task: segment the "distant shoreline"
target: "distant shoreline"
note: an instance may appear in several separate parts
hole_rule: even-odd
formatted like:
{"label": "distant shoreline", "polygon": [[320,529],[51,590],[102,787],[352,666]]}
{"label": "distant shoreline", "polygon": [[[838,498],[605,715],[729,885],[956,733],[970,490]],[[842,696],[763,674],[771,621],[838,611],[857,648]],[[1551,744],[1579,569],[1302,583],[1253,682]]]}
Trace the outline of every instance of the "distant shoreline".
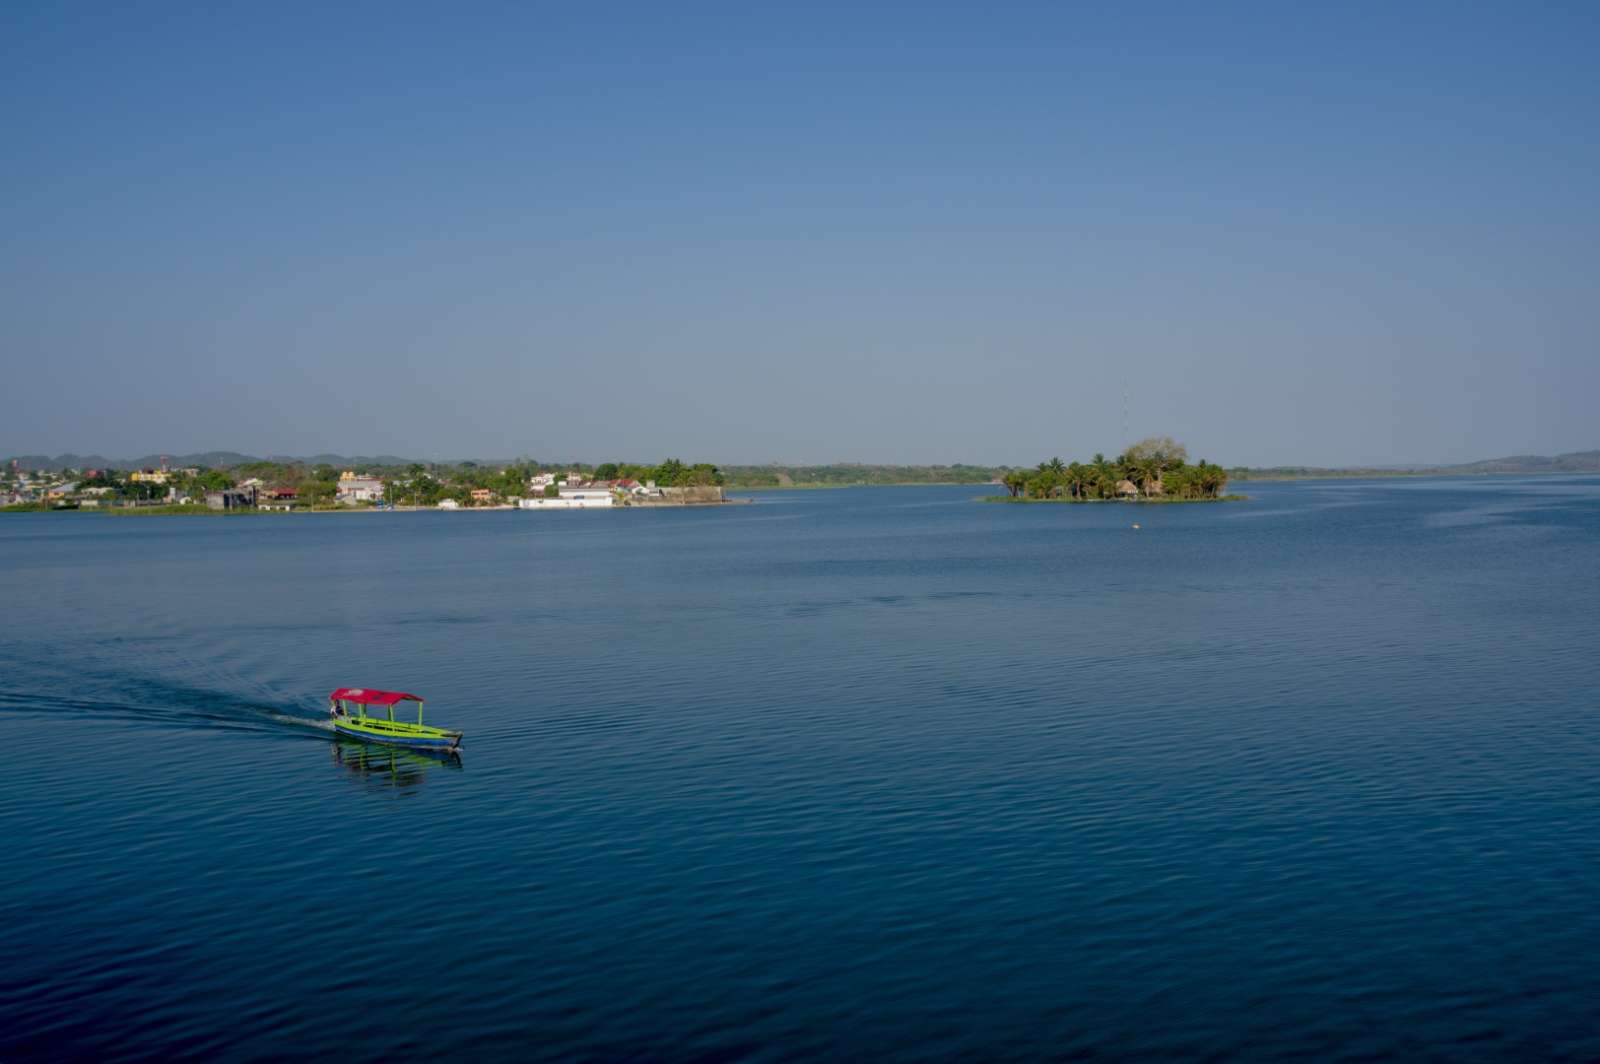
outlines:
{"label": "distant shoreline", "polygon": [[[314,515],[420,513],[456,514],[465,513],[523,512],[523,507],[508,505],[448,508],[425,506],[298,508],[289,510],[242,507],[219,510],[202,505],[179,506],[105,507],[51,507],[26,504],[0,508],[0,514],[76,514],[88,516],[135,517],[280,517]],[[733,505],[753,505],[754,499],[725,499],[719,502],[652,502],[627,505],[549,508],[548,512],[582,512],[703,508]]]}

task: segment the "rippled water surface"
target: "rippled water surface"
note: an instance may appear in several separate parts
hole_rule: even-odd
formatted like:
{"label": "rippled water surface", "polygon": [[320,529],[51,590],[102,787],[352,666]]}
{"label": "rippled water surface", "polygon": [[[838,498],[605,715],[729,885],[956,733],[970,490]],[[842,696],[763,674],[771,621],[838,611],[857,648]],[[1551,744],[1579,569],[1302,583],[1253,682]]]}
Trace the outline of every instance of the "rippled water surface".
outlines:
{"label": "rippled water surface", "polygon": [[[0,1059],[450,1055],[514,1058],[991,1059],[1072,1056],[1600,1058],[1600,694],[1600,479],[1545,478],[1246,485],[1250,502],[1209,506],[984,506],[964,487],[761,494],[757,505],[686,511],[143,518],[51,514],[0,516],[0,727],[10,756],[0,796]],[[341,684],[411,689],[428,697],[430,719],[467,732],[460,765],[334,741],[319,725],[326,692]]]}

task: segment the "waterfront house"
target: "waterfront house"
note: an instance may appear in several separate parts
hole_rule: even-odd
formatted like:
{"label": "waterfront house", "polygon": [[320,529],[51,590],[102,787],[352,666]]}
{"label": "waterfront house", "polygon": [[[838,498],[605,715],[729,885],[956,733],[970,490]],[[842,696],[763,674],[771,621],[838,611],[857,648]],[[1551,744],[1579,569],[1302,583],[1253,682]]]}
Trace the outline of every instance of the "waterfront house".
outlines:
{"label": "waterfront house", "polygon": [[235,488],[218,491],[207,492],[205,496],[206,504],[211,510],[230,510],[254,507],[257,501],[255,489],[245,489]]}
{"label": "waterfront house", "polygon": [[259,492],[258,497],[258,507],[264,510],[287,512],[292,510],[299,506],[298,493],[297,489],[285,487],[278,487]]}
{"label": "waterfront house", "polygon": [[615,498],[610,488],[589,486],[575,486],[564,484],[560,487],[558,496],[553,498],[538,497],[520,500],[520,509],[574,509],[612,507],[615,503]]}
{"label": "waterfront house", "polygon": [[342,504],[383,501],[384,493],[384,483],[380,478],[369,476],[359,475],[352,470],[341,472],[336,491],[336,501]]}
{"label": "waterfront house", "polygon": [[592,485],[575,487],[563,485],[559,490],[558,499],[570,500],[573,504],[595,506],[609,506],[613,504],[614,498],[609,487]]}
{"label": "waterfront house", "polygon": [[658,497],[662,494],[653,481],[642,483],[632,478],[624,478],[616,482],[615,486],[616,490],[625,495],[636,498]]}

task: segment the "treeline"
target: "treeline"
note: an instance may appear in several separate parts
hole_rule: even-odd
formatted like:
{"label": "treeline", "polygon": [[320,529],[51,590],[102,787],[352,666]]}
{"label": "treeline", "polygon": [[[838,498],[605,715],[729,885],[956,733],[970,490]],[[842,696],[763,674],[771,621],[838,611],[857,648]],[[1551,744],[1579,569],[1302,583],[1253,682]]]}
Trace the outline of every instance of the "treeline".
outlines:
{"label": "treeline", "polygon": [[653,481],[660,487],[719,486],[725,483],[726,477],[716,465],[708,463],[687,464],[672,457],[659,465],[651,466],[626,463],[605,462],[595,467],[590,475],[593,480],[633,479],[642,482]]}
{"label": "treeline", "polygon": [[1064,462],[1058,457],[1042,462],[1033,470],[1013,470],[1000,479],[1012,498],[1047,499],[1067,499],[1085,501],[1123,498],[1220,499],[1228,484],[1228,470],[1207,462],[1189,463],[1186,448],[1169,437],[1152,437],[1135,444],[1113,460],[1097,453],[1089,463]]}
{"label": "treeline", "polygon": [[729,484],[735,487],[844,486],[906,484],[966,484],[991,482],[1005,472],[1005,468],[962,464],[917,466],[842,463],[830,465],[804,466],[781,465],[747,466],[729,466],[726,471]]}

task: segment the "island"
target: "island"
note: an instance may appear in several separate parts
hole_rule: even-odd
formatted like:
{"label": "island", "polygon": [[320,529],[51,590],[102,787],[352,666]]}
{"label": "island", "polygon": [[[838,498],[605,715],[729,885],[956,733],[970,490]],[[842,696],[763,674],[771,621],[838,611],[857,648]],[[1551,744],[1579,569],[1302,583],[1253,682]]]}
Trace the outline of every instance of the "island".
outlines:
{"label": "island", "polygon": [[1039,463],[1033,470],[1010,470],[997,480],[1010,494],[985,497],[984,501],[1011,502],[1056,502],[1079,503],[1114,501],[1141,502],[1207,502],[1236,500],[1244,497],[1224,494],[1229,479],[1227,469],[1203,460],[1190,465],[1186,447],[1167,436],[1143,439],[1112,460],[1097,452],[1089,463],[1065,462],[1058,457]]}

